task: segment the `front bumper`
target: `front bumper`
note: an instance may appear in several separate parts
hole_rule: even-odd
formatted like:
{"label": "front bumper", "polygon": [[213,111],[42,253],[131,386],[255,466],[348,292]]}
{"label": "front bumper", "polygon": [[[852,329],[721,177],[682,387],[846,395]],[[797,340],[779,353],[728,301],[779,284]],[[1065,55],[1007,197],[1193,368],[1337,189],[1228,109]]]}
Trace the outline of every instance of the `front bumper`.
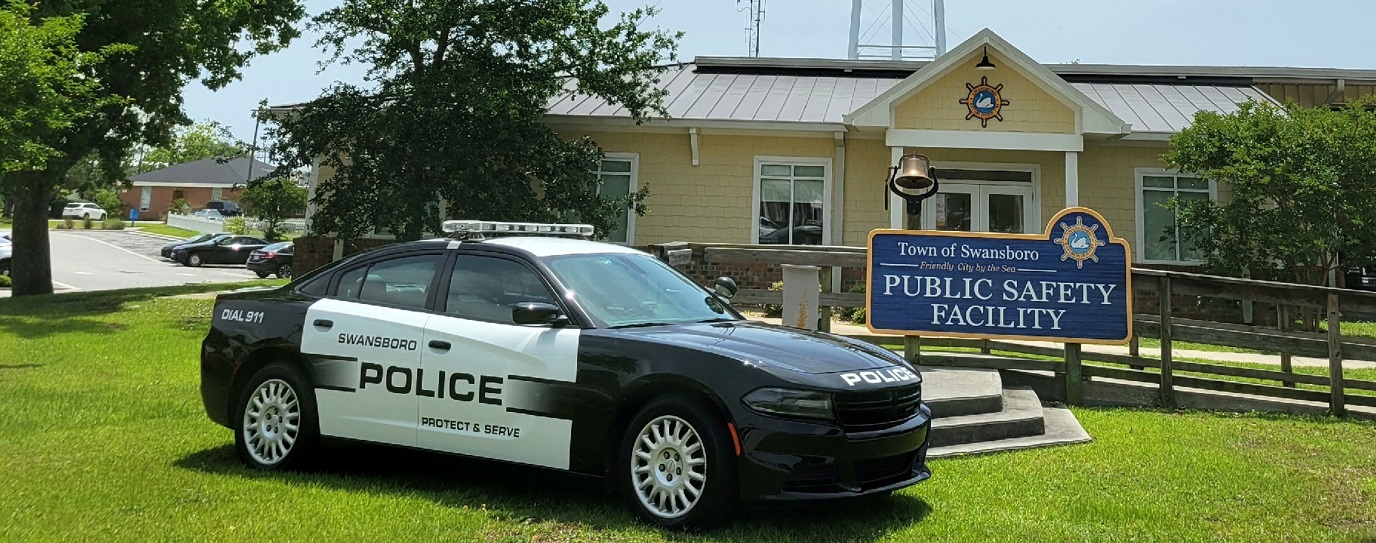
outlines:
{"label": "front bumper", "polygon": [[854,497],[892,491],[927,480],[931,474],[926,462],[931,417],[929,408],[923,403],[914,417],[888,429],[848,433],[834,423],[775,419],[750,412],[738,415],[742,453],[739,464],[742,500],[812,500]]}

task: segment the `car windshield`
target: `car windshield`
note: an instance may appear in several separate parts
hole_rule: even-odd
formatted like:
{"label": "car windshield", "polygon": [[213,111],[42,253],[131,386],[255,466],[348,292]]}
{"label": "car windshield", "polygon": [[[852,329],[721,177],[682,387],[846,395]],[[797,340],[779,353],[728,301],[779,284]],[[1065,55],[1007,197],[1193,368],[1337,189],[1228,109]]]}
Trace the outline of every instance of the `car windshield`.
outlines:
{"label": "car windshield", "polygon": [[549,258],[547,262],[554,275],[571,291],[572,296],[595,321],[599,327],[620,327],[737,320],[741,317],[703,289],[667,265],[649,255],[631,254],[583,254]]}

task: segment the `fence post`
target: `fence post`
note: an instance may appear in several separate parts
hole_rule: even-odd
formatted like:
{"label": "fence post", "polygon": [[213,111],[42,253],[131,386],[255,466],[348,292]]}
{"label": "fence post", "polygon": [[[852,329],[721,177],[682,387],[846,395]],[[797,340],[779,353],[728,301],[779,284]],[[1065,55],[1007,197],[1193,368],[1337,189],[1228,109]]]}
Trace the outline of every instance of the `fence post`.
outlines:
{"label": "fence post", "polygon": [[[824,332],[831,332],[832,308],[824,305],[819,308],[819,317],[818,330]],[[832,292],[832,272],[833,268],[828,266],[820,268],[820,282],[821,292]]]}
{"label": "fence post", "polygon": [[1080,343],[1066,343],[1064,347],[1065,371],[1065,382],[1067,403],[1071,405],[1084,405],[1084,391],[1082,377],[1082,369],[1081,365],[1082,347]]}
{"label": "fence post", "polygon": [[1338,295],[1330,293],[1327,298],[1327,308],[1329,360],[1329,373],[1331,389],[1330,409],[1335,416],[1345,416],[1345,410],[1343,374],[1342,363],[1340,320],[1341,312],[1340,312]]}
{"label": "fence post", "polygon": [[981,345],[980,350],[982,354],[991,354],[991,341],[987,339],[983,339],[985,340],[981,340]]}
{"label": "fence post", "polygon": [[[1290,323],[1288,307],[1282,304],[1277,305],[1278,320],[1277,329],[1282,332],[1286,331]],[[1280,355],[1281,371],[1288,374],[1293,373],[1292,364],[1292,353],[1282,348]],[[1297,384],[1293,381],[1282,381],[1283,387],[1295,388]]]}
{"label": "fence post", "polygon": [[914,366],[920,365],[920,344],[921,346],[920,336],[912,335],[904,335],[904,356],[907,361]]}
{"label": "fence post", "polygon": [[1162,276],[1160,280],[1160,285],[1158,291],[1160,298],[1160,376],[1161,382],[1160,397],[1163,408],[1173,408],[1177,406],[1173,386],[1172,361],[1171,280],[1169,276]]}

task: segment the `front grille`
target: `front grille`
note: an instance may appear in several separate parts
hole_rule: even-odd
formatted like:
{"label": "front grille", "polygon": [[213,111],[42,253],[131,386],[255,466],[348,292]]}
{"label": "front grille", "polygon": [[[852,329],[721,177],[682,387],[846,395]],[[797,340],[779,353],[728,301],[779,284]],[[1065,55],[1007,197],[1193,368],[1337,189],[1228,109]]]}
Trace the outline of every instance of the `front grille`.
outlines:
{"label": "front grille", "polygon": [[921,384],[868,392],[839,393],[835,398],[835,404],[838,420],[848,431],[860,431],[877,430],[897,425],[911,418],[917,413],[921,399]]}
{"label": "front grille", "polygon": [[836,465],[818,460],[817,463],[809,463],[805,462],[795,467],[789,478],[785,483],[783,489],[787,491],[800,492],[831,492],[836,490],[839,482],[839,473]]}
{"label": "front grille", "polygon": [[856,461],[854,467],[856,482],[862,489],[876,488],[904,481],[912,476],[913,466],[917,454],[915,451],[894,456],[865,460]]}

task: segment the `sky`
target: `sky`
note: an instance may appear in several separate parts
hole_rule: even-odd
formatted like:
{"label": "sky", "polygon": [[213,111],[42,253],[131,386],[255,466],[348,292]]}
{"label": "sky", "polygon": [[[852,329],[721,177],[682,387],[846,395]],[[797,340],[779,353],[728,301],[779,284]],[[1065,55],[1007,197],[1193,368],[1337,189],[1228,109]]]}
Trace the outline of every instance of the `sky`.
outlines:
{"label": "sky", "polygon": [[[1376,34],[1369,22],[1376,19],[1376,0],[980,0],[948,0],[945,5],[948,47],[953,47],[987,26],[1035,60],[1045,63],[1073,62],[1118,64],[1279,66],[1376,69]],[[361,84],[363,69],[358,66],[334,66],[320,72],[317,65],[326,55],[314,47],[316,36],[307,33],[285,51],[254,59],[240,80],[213,93],[196,82],[186,88],[185,107],[192,120],[214,120],[228,125],[237,138],[250,141],[255,131],[251,111],[263,98],[273,105],[309,101],[335,80]],[[760,32],[760,56],[768,57],[846,58],[851,4],[849,0],[764,0],[765,13]],[[695,56],[747,56],[746,15],[736,0],[605,0],[614,13],[654,4],[663,10],[650,23],[666,29],[685,31],[678,50],[679,59],[690,61]],[[915,7],[906,34],[928,43],[931,0],[909,0]],[[864,0],[863,33],[869,37],[889,24],[872,14],[889,9],[891,0]],[[309,14],[315,14],[338,4],[340,0],[305,0]],[[873,39],[888,42],[887,32]]]}

